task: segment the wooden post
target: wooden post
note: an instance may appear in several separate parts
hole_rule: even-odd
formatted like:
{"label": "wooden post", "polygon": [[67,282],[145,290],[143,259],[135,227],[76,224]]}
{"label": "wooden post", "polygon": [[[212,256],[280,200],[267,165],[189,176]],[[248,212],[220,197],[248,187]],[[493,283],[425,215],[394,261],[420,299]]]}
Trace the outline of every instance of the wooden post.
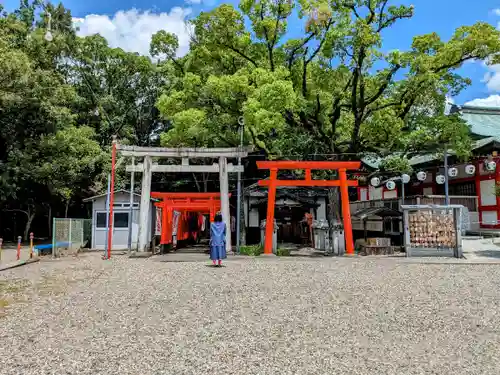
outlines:
{"label": "wooden post", "polygon": [[210,197],[210,201],[209,221],[209,225],[208,231],[210,235],[210,226],[214,219],[216,212],[216,206],[212,197]]}
{"label": "wooden post", "polygon": [[230,223],[231,225],[230,215],[228,183],[227,158],[225,157],[219,157],[219,167],[220,189],[220,193],[221,207],[223,219],[226,225],[226,251],[229,252],[232,250],[231,241],[231,230]]}
{"label": "wooden post", "polygon": [[141,194],[141,198],[139,218],[139,244],[138,251],[143,252],[147,251],[148,242],[148,232],[150,216],[150,205],[151,183],[151,179],[152,175],[151,170],[152,163],[151,156],[144,156],[143,167],[142,185]]}
{"label": "wooden post", "polygon": [[173,208],[169,207],[167,213],[167,243],[173,243],[173,230],[174,216],[174,212]]}
{"label": "wooden post", "polygon": [[305,172],[305,180],[309,182],[313,181],[312,180],[312,174],[311,169],[306,169]]}
{"label": "wooden post", "polygon": [[348,190],[346,169],[344,168],[339,169],[340,186],[342,206],[342,212],[344,224],[344,228],[346,248],[346,253],[351,255],[354,254],[354,248],[352,228],[349,200]]}
{"label": "wooden post", "polygon": [[481,205],[482,207],[481,188],[481,175],[480,170],[481,164],[479,160],[476,160],[475,164],[476,168],[475,175],[475,179],[476,193],[478,197],[477,204],[478,218],[479,224],[479,228],[480,230],[483,225],[482,220],[482,212]]}
{"label": "wooden post", "polygon": [[272,254],[273,252],[274,223],[274,215],[275,205],[276,191],[277,169],[273,168],[270,172],[270,181],[268,189],[268,199],[267,212],[265,233],[264,254]]}
{"label": "wooden post", "polygon": [[33,246],[34,234],[32,231],[30,234],[30,258],[33,258]]}
{"label": "wooden post", "polygon": [[20,260],[21,244],[22,237],[20,236],[18,236],[17,252],[16,256],[17,260]]}
{"label": "wooden post", "polygon": [[161,206],[162,223],[161,230],[161,244],[167,244],[169,239],[169,233],[171,238],[171,228],[168,227],[168,210],[166,201],[163,201],[163,203]]}

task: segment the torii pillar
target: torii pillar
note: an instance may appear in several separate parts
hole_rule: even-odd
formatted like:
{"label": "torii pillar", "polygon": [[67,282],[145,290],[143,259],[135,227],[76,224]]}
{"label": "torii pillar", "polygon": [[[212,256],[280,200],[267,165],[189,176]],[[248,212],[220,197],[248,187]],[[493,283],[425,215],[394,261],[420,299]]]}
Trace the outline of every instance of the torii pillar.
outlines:
{"label": "torii pillar", "polygon": [[220,189],[220,195],[221,205],[223,220],[226,225],[226,251],[228,252],[232,251],[231,236],[231,222],[229,202],[228,173],[227,157],[219,157],[219,167]]}
{"label": "torii pillar", "polygon": [[[151,156],[144,156],[143,167],[141,194],[140,208],[139,215],[139,238],[138,251],[145,252],[149,249],[147,249],[149,243],[148,238],[148,233],[151,226],[148,224],[151,216],[150,211],[150,197],[151,193],[152,171],[151,172],[152,163]],[[130,217],[129,220],[133,220]]]}

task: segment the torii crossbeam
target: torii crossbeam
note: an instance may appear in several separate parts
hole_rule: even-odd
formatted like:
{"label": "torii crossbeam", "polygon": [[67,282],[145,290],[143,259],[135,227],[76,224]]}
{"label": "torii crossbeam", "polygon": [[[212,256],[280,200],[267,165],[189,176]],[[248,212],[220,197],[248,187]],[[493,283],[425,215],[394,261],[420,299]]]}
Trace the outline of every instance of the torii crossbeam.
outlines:
{"label": "torii crossbeam", "polygon": [[[258,161],[256,166],[260,169],[270,169],[270,178],[267,180],[258,180],[259,186],[268,186],[268,200],[266,224],[264,254],[272,254],[272,250],[274,223],[274,216],[276,192],[276,188],[282,186],[303,186],[340,187],[342,206],[342,213],[344,224],[344,228],[347,254],[354,254],[354,249],[348,190],[348,186],[358,186],[358,180],[347,180],[347,171],[361,168],[361,162],[310,161]],[[277,180],[278,169],[287,170],[305,170],[305,180]],[[312,170],[338,170],[339,174],[339,180],[316,180],[312,179]]]}

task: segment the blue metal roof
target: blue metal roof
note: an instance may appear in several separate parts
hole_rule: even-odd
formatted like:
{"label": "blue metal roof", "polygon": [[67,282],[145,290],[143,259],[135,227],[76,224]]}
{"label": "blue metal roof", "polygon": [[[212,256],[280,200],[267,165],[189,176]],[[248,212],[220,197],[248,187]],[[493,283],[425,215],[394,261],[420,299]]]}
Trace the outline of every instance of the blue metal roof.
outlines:
{"label": "blue metal roof", "polygon": [[459,109],[462,120],[463,119],[470,125],[472,134],[483,137],[495,137],[500,136],[500,108],[475,107],[473,106],[463,106]]}
{"label": "blue metal roof", "polygon": [[[409,159],[410,166],[416,166],[433,161],[439,159],[435,154],[429,154],[423,155],[415,156]],[[476,141],[472,143],[472,151],[483,147],[491,143],[498,142],[500,143],[500,137],[488,137]],[[362,163],[363,163],[374,169],[378,169],[383,159],[379,157],[373,156],[367,156],[361,159]],[[447,150],[450,156],[455,154],[453,150]]]}
{"label": "blue metal roof", "polygon": [[[480,107],[463,105],[465,106],[453,106],[450,113],[454,113],[459,112],[462,119],[467,122],[471,129],[471,134],[476,140],[472,145],[472,150],[480,148],[494,142],[500,142],[500,107]],[[429,162],[437,159],[435,155],[428,154],[411,158],[409,162],[411,166],[415,166]],[[362,160],[363,163],[374,169],[378,169],[382,159],[376,156],[365,156]],[[449,150],[450,155],[454,154],[453,150]]]}

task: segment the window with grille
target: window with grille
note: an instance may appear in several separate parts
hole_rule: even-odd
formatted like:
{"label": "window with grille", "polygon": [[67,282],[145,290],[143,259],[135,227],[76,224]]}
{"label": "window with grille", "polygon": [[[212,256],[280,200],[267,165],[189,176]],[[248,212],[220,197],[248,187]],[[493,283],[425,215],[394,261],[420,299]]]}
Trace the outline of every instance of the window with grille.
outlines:
{"label": "window with grille", "polygon": [[472,182],[467,182],[455,184],[451,184],[449,188],[449,194],[451,195],[464,196],[475,196],[477,195],[476,190],[476,185],[474,181],[470,181]]}
{"label": "window with grille", "polygon": [[[455,183],[449,184],[449,196],[477,196],[476,186],[475,181],[467,181],[469,182]],[[436,195],[445,195],[444,183],[443,185],[436,185]]]}

